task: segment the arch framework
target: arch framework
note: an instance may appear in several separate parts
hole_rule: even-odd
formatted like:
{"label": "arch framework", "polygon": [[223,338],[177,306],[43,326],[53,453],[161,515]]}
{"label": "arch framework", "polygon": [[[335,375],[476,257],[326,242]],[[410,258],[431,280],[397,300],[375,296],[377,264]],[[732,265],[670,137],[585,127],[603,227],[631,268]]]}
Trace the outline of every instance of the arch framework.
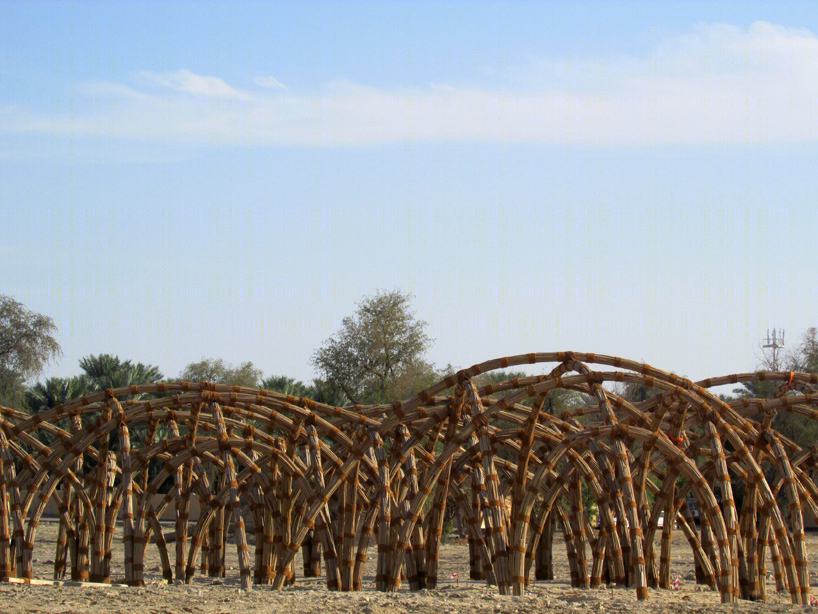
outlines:
{"label": "arch framework", "polygon": [[[394,592],[406,580],[411,590],[436,587],[440,540],[447,517],[456,516],[468,536],[471,577],[496,585],[501,593],[522,594],[530,581],[553,579],[552,553],[558,529],[568,556],[571,584],[588,588],[610,583],[634,587],[639,599],[647,599],[649,587],[670,588],[671,536],[681,530],[694,556],[697,581],[719,590],[722,602],[766,598],[767,565],[773,568],[777,590],[788,590],[794,603],[809,604],[809,572],[804,523],[806,513],[818,518],[818,487],[814,479],[818,446],[802,449],[772,428],[776,412],[791,412],[816,421],[818,375],[798,373],[745,373],[694,383],[647,365],[613,356],[557,351],[490,360],[454,374],[407,401],[389,405],[334,407],[267,391],[207,383],[164,383],[103,391],[32,416],[3,407],[0,425],[0,577],[32,578],[34,554],[54,559],[54,578],[110,582],[114,539],[124,541],[124,582],[143,585],[145,550],[157,547],[165,579],[190,582],[196,573],[224,576],[226,548],[236,548],[241,585],[269,584],[278,589],[295,580],[294,556],[302,550],[305,576],[323,573],[330,590],[361,590],[366,558],[376,557],[376,589]],[[775,398],[726,402],[708,392],[709,387],[766,379],[781,384]],[[59,534],[53,554],[38,539],[38,522],[52,499],[59,509]],[[480,374],[522,365],[542,365],[543,374],[480,386]],[[556,416],[546,410],[558,390],[572,391],[577,406]],[[617,384],[634,384],[652,393],[634,404],[616,393]],[[169,507],[173,512],[173,530],[159,521]],[[189,521],[193,502],[202,510],[194,524]]]}

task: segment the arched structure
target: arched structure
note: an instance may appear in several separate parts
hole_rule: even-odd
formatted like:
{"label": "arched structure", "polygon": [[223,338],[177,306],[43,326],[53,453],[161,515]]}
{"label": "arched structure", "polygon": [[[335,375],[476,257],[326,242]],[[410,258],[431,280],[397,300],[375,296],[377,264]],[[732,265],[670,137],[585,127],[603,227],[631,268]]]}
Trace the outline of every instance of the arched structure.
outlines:
{"label": "arched structure", "polygon": [[[813,479],[818,448],[802,449],[770,427],[776,411],[793,412],[815,421],[818,375],[795,373],[747,373],[694,383],[644,364],[604,355],[563,352],[524,355],[492,360],[458,372],[407,401],[385,406],[334,407],[266,391],[206,383],[166,383],[103,391],[33,416],[3,408],[0,426],[0,577],[33,577],[33,556],[54,558],[54,577],[110,582],[113,539],[123,539],[125,582],[142,585],[146,548],[158,548],[165,578],[189,582],[195,574],[224,575],[224,549],[236,546],[242,587],[258,583],[280,588],[294,580],[293,557],[302,548],[306,575],[318,574],[317,552],[322,551],[328,589],[361,590],[363,564],[369,555],[377,558],[376,589],[395,591],[405,576],[412,591],[436,586],[439,544],[447,506],[454,506],[468,533],[472,576],[496,584],[501,593],[522,594],[531,580],[554,577],[550,562],[556,528],[561,529],[575,587],[596,587],[606,581],[634,587],[640,599],[647,599],[649,587],[669,588],[671,534],[681,529],[694,555],[697,580],[719,590],[722,602],[764,598],[768,558],[779,590],[788,589],[794,603],[809,603],[809,572],[804,529],[805,510],[818,517],[818,487]],[[781,382],[776,398],[723,402],[707,389],[754,380]],[[37,533],[39,520],[52,499],[58,504],[60,523],[56,552],[44,554]],[[545,374],[480,386],[478,375],[520,365],[543,365]],[[545,411],[549,397],[559,389],[574,391],[584,402],[558,416]],[[615,383],[634,384],[652,392],[644,401],[632,404],[612,391]],[[168,506],[175,511],[174,544],[170,546],[159,518]],[[202,511],[193,527],[189,523],[190,504],[196,499]],[[734,494],[737,483],[744,493],[738,506]],[[247,531],[251,526],[255,540],[251,552]]]}

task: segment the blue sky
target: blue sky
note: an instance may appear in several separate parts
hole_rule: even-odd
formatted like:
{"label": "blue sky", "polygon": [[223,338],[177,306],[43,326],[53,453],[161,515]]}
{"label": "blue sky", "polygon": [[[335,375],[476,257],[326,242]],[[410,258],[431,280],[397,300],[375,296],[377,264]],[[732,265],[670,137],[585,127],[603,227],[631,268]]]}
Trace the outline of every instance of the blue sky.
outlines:
{"label": "blue sky", "polygon": [[789,346],[810,326],[818,325],[814,196],[818,191],[818,14],[811,3],[584,2],[504,3],[362,3],[4,2],[0,14],[0,219],[0,291],[55,319],[65,355],[48,366],[47,375],[74,375],[80,356],[106,352],[158,365],[169,377],[203,356],[253,362],[267,374],[311,379],[310,356],[366,295],[394,287],[413,293],[416,315],[429,323],[432,362],[463,367],[494,357],[533,351],[573,350],[622,355],[694,378],[755,369],[767,328],[786,328]]}

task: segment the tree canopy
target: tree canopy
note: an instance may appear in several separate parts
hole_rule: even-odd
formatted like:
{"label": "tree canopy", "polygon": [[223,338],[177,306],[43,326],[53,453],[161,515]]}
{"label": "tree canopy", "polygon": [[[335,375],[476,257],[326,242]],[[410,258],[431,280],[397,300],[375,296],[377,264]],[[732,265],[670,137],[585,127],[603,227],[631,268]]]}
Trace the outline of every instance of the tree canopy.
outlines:
{"label": "tree canopy", "polygon": [[791,370],[809,373],[818,373],[818,329],[815,327],[811,327],[804,333],[801,343],[790,359],[790,366]]}
{"label": "tree canopy", "polygon": [[118,356],[106,354],[99,355],[90,355],[81,359],[79,364],[81,368],[96,388],[102,390],[149,383],[156,383],[162,379],[162,374],[156,366],[139,363],[133,363],[129,360],[121,361]]}
{"label": "tree canopy", "polygon": [[341,329],[326,341],[313,355],[312,360],[322,379],[341,390],[352,403],[374,403],[391,401],[401,394],[416,387],[411,383],[426,379],[435,370],[423,359],[431,341],[425,331],[427,323],[416,318],[410,309],[410,295],[395,290],[362,299],[354,315],[344,318]]}
{"label": "tree canopy", "polygon": [[[763,359],[757,368],[763,371],[798,371],[808,373],[818,373],[818,329],[811,327],[805,331],[799,345],[780,356],[772,355],[764,355]],[[741,387],[733,390],[734,394],[739,397],[758,398],[771,398],[781,386],[780,382],[761,381],[745,382]]]}
{"label": "tree canopy", "polygon": [[[766,371],[799,371],[809,373],[818,373],[818,330],[813,327],[806,330],[800,344],[780,357],[765,356],[758,369]],[[772,421],[772,428],[792,440],[804,449],[812,445],[818,440],[818,423],[798,414],[779,410]],[[783,383],[779,381],[751,381],[743,383],[741,387],[734,389],[733,393],[739,397],[756,398],[773,398]]]}
{"label": "tree canopy", "polygon": [[204,358],[200,361],[188,364],[178,378],[183,381],[198,382],[204,381],[229,384],[254,388],[258,387],[263,372],[254,366],[252,362],[244,362],[237,366],[226,363],[223,359]]}
{"label": "tree canopy", "polygon": [[25,392],[26,408],[34,414],[57,406],[87,394],[101,390],[160,382],[163,377],[156,366],[134,363],[130,360],[121,361],[119,357],[108,354],[86,356],[79,361],[83,374],[68,378],[52,377],[31,386]]}
{"label": "tree canopy", "polygon": [[54,336],[57,329],[52,319],[46,316],[32,312],[22,304],[7,296],[0,295],[0,405],[16,405],[22,400],[23,384],[27,379],[37,376],[42,370],[47,361],[60,354],[60,347]]}
{"label": "tree canopy", "polygon": [[266,378],[261,381],[261,387],[267,390],[296,397],[306,397],[311,398],[314,391],[312,387],[305,384],[299,380],[283,375],[278,376],[271,376]]}
{"label": "tree canopy", "polygon": [[26,390],[25,396],[27,410],[35,414],[58,406],[74,399],[98,390],[94,385],[91,379],[84,375],[80,375],[69,378],[52,377],[42,382],[37,382]]}

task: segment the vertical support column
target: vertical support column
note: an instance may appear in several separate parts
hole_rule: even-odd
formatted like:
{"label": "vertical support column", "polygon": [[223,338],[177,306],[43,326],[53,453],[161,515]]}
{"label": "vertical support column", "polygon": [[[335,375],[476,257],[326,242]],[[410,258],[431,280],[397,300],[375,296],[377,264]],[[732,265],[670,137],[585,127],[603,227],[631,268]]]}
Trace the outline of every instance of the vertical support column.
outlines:
{"label": "vertical support column", "polygon": [[789,514],[792,531],[792,537],[797,581],[799,586],[790,588],[792,594],[798,591],[798,602],[802,605],[809,605],[809,576],[808,561],[802,509],[800,502],[795,476],[785,451],[779,440],[768,431],[764,436],[771,445],[775,458],[784,477],[784,486],[789,499]]}
{"label": "vertical support column", "polygon": [[[319,513],[318,521],[314,530],[321,540],[324,552],[324,559],[327,577],[327,590],[338,590],[340,582],[340,573],[338,567],[336,549],[333,532],[330,523],[329,506],[324,502]],[[322,494],[326,489],[320,447],[320,443],[313,419],[307,421],[308,453],[310,460],[312,483],[316,494]]]}
{"label": "vertical support column", "polygon": [[380,434],[375,429],[369,429],[368,433],[371,444],[373,446],[378,467],[378,488],[376,494],[379,500],[378,531],[378,550],[376,574],[376,589],[380,591],[387,591],[389,587],[389,571],[393,561],[393,554],[394,548],[390,537],[391,513],[391,493],[389,479],[389,467]]}
{"label": "vertical support column", "polygon": [[571,512],[570,520],[574,536],[575,548],[577,556],[577,567],[580,588],[589,588],[588,568],[586,555],[587,541],[584,524],[584,507],[582,501],[581,482],[578,471],[576,468],[570,473],[568,489]]}
{"label": "vertical support column", "polygon": [[[92,488],[94,507],[95,522],[91,555],[91,566],[90,581],[95,582],[104,582],[109,579],[105,577],[102,567],[104,555],[105,518],[108,505],[108,477],[110,464],[108,438],[107,433],[98,440],[97,467],[95,473],[95,480]],[[106,392],[106,398],[102,406],[101,414],[97,422],[98,428],[111,420],[112,413],[110,405],[114,394],[109,388]]]}
{"label": "vertical support column", "polygon": [[122,514],[123,528],[124,550],[125,580],[127,584],[131,584],[134,578],[133,571],[134,536],[133,491],[133,477],[131,455],[131,447],[129,431],[124,411],[117,399],[113,398],[115,418],[117,420],[120,450],[120,457],[122,465],[122,482],[121,487],[123,495]]}
{"label": "vertical support column", "polygon": [[500,594],[508,594],[510,590],[510,578],[508,560],[508,527],[504,503],[500,496],[499,481],[494,464],[492,448],[485,417],[483,415],[483,406],[476,388],[471,380],[466,380],[464,387],[466,391],[466,405],[470,408],[472,420],[475,424],[479,442],[483,468],[485,474],[489,511],[491,522],[489,541],[493,544],[494,566]]}
{"label": "vertical support column", "polygon": [[729,475],[722,443],[715,426],[711,421],[707,421],[705,427],[706,432],[711,442],[711,449],[715,457],[714,463],[722,496],[722,513],[724,517],[727,534],[727,542],[718,544],[718,548],[729,550],[731,564],[729,569],[721,569],[721,579],[722,591],[727,590],[723,588],[729,583],[732,587],[733,602],[737,597],[739,581],[738,566],[737,523],[737,515],[732,490],[732,485]]}
{"label": "vertical support column", "polygon": [[214,402],[212,406],[212,411],[216,421],[217,435],[219,439],[219,446],[225,467],[224,476],[228,484],[230,501],[231,514],[234,524],[241,584],[242,589],[250,591],[252,587],[251,568],[249,557],[249,549],[246,538],[245,526],[239,496],[237,479],[233,457],[232,450],[229,444],[229,439],[223,416],[219,404]]}
{"label": "vertical support column", "polygon": [[[0,580],[7,581],[11,576],[12,565],[11,560],[11,539],[9,518],[10,506],[7,493],[5,476],[6,474],[5,467],[8,447],[4,432],[0,441],[0,481]],[[60,537],[64,537],[64,529],[61,523],[60,528]],[[2,433],[5,423],[0,424],[0,433]],[[58,555],[59,553],[59,542],[58,544]]]}
{"label": "vertical support column", "polygon": [[553,541],[555,528],[554,515],[549,513],[547,517],[535,556],[535,578],[538,580],[544,580],[546,581],[554,579],[553,567]]}
{"label": "vertical support column", "polygon": [[[450,458],[438,477],[436,489],[428,519],[428,532],[426,538],[426,562],[425,587],[416,582],[416,591],[426,587],[433,589],[437,587],[437,581],[440,545],[451,476],[453,458]],[[453,442],[458,431],[462,410],[463,395],[461,386],[456,392],[449,407],[448,423],[444,440],[444,447]]]}
{"label": "vertical support column", "polygon": [[[619,477],[618,491],[622,493],[626,510],[631,550],[632,567],[635,578],[637,600],[648,600],[648,592],[645,561],[643,550],[643,534],[639,517],[635,492],[628,457],[628,453],[624,442],[628,437],[628,428],[619,424],[608,400],[606,393],[599,382],[594,382],[589,385],[597,399],[602,415],[605,421],[614,425],[611,435],[614,449],[616,467]],[[581,373],[587,373],[588,369],[583,365],[577,363],[574,368]]]}
{"label": "vertical support column", "polygon": [[513,595],[523,595],[527,581],[525,566],[526,547],[529,528],[529,519],[523,515],[522,508],[531,451],[534,439],[535,427],[538,421],[540,413],[548,394],[539,394],[536,399],[524,424],[520,431],[520,451],[517,462],[517,470],[512,491],[512,504],[510,533],[511,545],[511,559],[510,563],[512,591]]}
{"label": "vertical support column", "polygon": [[[426,557],[423,527],[417,522],[412,532],[411,547],[411,555],[406,557],[406,562],[407,575],[411,591],[426,587],[426,573],[425,564]],[[414,449],[409,451],[403,466],[404,480],[405,485],[403,497],[400,501],[400,511],[401,517],[404,523],[410,507],[410,501],[418,494],[418,473]],[[395,449],[399,450],[410,438],[409,432],[406,426],[401,424],[396,428]]]}

